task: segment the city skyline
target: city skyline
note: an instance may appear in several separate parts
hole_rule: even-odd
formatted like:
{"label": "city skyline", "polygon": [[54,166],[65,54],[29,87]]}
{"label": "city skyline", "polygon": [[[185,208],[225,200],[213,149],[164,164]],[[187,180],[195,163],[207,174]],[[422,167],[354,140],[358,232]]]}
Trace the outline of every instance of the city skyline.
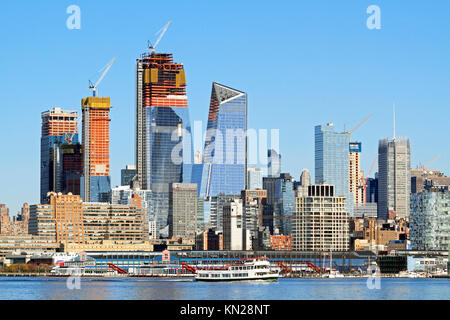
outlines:
{"label": "city skyline", "polygon": [[[27,95],[19,96],[10,83],[18,82],[11,68],[18,67],[21,44],[7,36],[7,51],[4,58],[9,60],[4,72],[12,77],[4,83],[5,106],[24,109],[16,115],[2,107],[2,118],[7,120],[2,129],[2,146],[10,150],[2,162],[4,181],[1,186],[2,198],[0,202],[7,204],[14,216],[24,202],[32,204],[39,202],[39,141],[40,113],[57,106],[80,113],[79,99],[87,95],[87,80],[111,54],[105,51],[119,51],[117,62],[99,89],[100,96],[111,96],[116,107],[111,115],[111,166],[112,186],[120,184],[120,171],[125,165],[134,163],[134,88],[133,65],[137,56],[145,47],[146,42],[168,19],[174,22],[157,51],[173,53],[186,66],[188,87],[187,92],[192,122],[201,119],[205,130],[211,80],[229,84],[249,94],[249,128],[280,128],[280,152],[283,157],[283,172],[289,172],[298,181],[302,168],[308,168],[314,176],[314,145],[313,126],[334,121],[339,132],[344,131],[342,126],[352,127],[370,112],[375,115],[351,139],[363,142],[361,169],[367,171],[377,151],[378,140],[392,134],[392,102],[397,104],[397,132],[411,140],[411,167],[427,162],[435,155],[448,149],[449,133],[444,131],[436,133],[436,127],[445,128],[445,117],[450,99],[448,93],[441,88],[448,87],[448,79],[438,79],[447,73],[449,65],[436,53],[435,60],[445,64],[435,71],[434,77],[419,82],[420,76],[428,70],[421,56],[419,61],[408,59],[412,63],[417,62],[415,73],[406,73],[401,78],[397,71],[407,70],[407,63],[394,67],[405,51],[390,52],[393,61],[377,60],[375,52],[365,52],[368,56],[353,63],[339,55],[349,52],[340,49],[338,56],[323,54],[324,44],[318,40],[319,48],[298,54],[293,70],[297,72],[307,71],[300,79],[303,86],[292,94],[282,91],[271,93],[264,81],[256,81],[265,71],[256,69],[251,78],[241,71],[248,62],[253,70],[263,57],[241,59],[234,55],[229,59],[222,59],[231,51],[219,52],[223,49],[215,41],[208,51],[204,67],[199,68],[200,59],[196,58],[203,49],[194,45],[187,50],[183,35],[189,34],[187,20],[176,14],[172,17],[164,17],[142,31],[136,23],[131,23],[117,34],[121,40],[127,32],[135,31],[128,41],[129,47],[121,48],[120,43],[110,45],[89,57],[89,61],[83,58],[86,54],[73,49],[82,41],[96,47],[95,37],[88,34],[92,27],[89,20],[101,10],[98,6],[80,2],[83,20],[81,30],[66,30],[65,25],[65,6],[49,6],[43,14],[61,20],[59,26],[54,22],[39,24],[49,33],[53,27],[57,40],[63,44],[63,49],[54,48],[56,52],[50,53],[51,41],[41,43],[35,53],[37,59],[28,77],[39,79],[34,88],[30,88]],[[394,19],[392,10],[400,14],[401,6],[383,4],[383,28],[379,31],[370,31],[365,26],[364,5],[356,9],[343,4],[339,12],[351,9],[344,15],[353,19],[347,24],[337,18],[344,28],[356,28],[352,35],[363,43],[366,50],[375,49],[377,45],[393,45],[395,35],[383,36],[394,25],[397,37],[408,30]],[[350,75],[370,74],[379,81],[394,76],[403,84],[391,87],[381,85],[369,77],[353,79],[348,75],[344,76],[345,85],[331,85],[339,70],[339,61],[351,69]],[[307,18],[309,32],[320,36],[320,40],[331,40],[334,32],[326,29],[327,23],[316,31],[312,30],[315,23]],[[54,56],[64,50],[71,58],[66,70],[70,76],[62,75],[56,66],[60,58]],[[448,155],[445,155],[431,166],[449,175]],[[322,11],[313,5],[298,7],[316,15],[330,17],[333,10]],[[37,21],[30,17],[17,31],[28,35],[23,38],[31,41],[28,27]],[[290,76],[276,84],[274,88],[290,87]],[[329,77],[327,88],[319,97],[316,91],[322,88],[321,81]],[[253,34],[261,34],[259,40],[264,41],[264,29],[249,28]],[[289,38],[277,43],[293,54],[296,47],[286,48]],[[306,33],[301,33],[299,39],[304,45],[311,41]],[[247,36],[237,35],[237,41],[246,49],[250,49],[242,42]],[[443,58],[450,51],[448,45],[441,44]],[[216,68],[207,72],[204,68],[216,60]],[[423,125],[424,118],[417,113],[425,111],[430,120]],[[16,146],[18,140],[27,141],[27,148]],[[28,128],[24,133],[17,129],[19,122]],[[228,36],[224,29],[214,27],[224,37]],[[273,76],[284,74],[280,69],[266,76]],[[273,103],[277,104],[275,116],[270,113]],[[310,56],[322,51],[322,56],[316,60]],[[325,66],[317,67],[323,59],[330,60]],[[3,22],[12,23],[10,18],[1,16]],[[416,92],[420,89],[429,91],[421,96]],[[358,84],[361,79],[367,80],[365,87]],[[219,4],[202,4],[214,8],[220,7]],[[423,30],[435,30],[420,23]],[[274,40],[277,35],[274,31],[268,38]],[[209,40],[207,31],[200,38]],[[26,187],[19,182],[29,179]],[[245,17],[238,16],[241,26]],[[304,83],[309,77],[313,77],[311,83]],[[300,20],[298,28],[306,26]],[[348,46],[353,47],[353,41],[348,40]],[[290,111],[296,115],[289,119]],[[274,21],[271,28],[278,28]],[[408,80],[408,75],[417,81]],[[368,107],[360,106],[364,101]],[[41,72],[48,67],[48,73]],[[325,112],[313,113],[320,109]],[[99,47],[105,44],[100,40]],[[299,9],[303,18],[305,13]],[[45,52],[48,58],[41,56]],[[18,120],[19,114],[23,122]]]}

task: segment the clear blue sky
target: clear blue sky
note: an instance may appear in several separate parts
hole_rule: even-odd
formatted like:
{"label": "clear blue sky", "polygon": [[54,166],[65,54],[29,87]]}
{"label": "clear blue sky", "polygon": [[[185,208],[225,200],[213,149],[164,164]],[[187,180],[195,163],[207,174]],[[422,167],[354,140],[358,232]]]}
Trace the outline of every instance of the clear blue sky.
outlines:
{"label": "clear blue sky", "polygon": [[[147,41],[156,39],[155,32],[172,19],[172,24],[159,45],[158,50],[173,53],[174,59],[185,64],[191,121],[199,120],[206,122],[212,80],[249,93],[249,128],[279,128],[283,170],[298,178],[302,168],[314,169],[314,125],[333,121],[339,130],[353,127],[372,112],[374,116],[351,137],[363,143],[362,168],[367,171],[377,153],[378,139],[392,135],[392,103],[397,104],[397,135],[409,136],[411,143],[413,167],[431,160],[437,153],[444,155],[431,166],[450,174],[450,135],[449,131],[450,99],[450,1],[332,1],[151,1],[0,1],[0,115],[2,120],[0,128],[0,203],[6,203],[15,215],[23,202],[35,203],[39,202],[40,112],[56,106],[80,111],[81,98],[89,95],[88,80],[114,56],[117,60],[99,87],[99,95],[110,96],[114,108],[111,113],[111,151],[112,185],[120,184],[120,169],[134,160],[135,59],[146,50]],[[374,3],[381,8],[381,30],[369,30],[366,26],[366,8]],[[74,3],[81,8],[81,30],[66,29],[66,8]]]}

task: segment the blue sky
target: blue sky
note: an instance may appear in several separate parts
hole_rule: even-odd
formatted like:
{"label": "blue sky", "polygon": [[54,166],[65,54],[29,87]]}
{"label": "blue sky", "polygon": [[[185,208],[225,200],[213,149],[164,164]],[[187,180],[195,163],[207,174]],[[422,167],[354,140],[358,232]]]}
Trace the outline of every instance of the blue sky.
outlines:
{"label": "blue sky", "polygon": [[[323,1],[136,1],[4,1],[0,3],[0,114],[2,121],[0,128],[0,203],[6,203],[15,215],[23,202],[37,203],[39,198],[40,113],[54,106],[80,111],[81,98],[89,95],[88,82],[102,66],[116,56],[116,61],[99,87],[99,95],[110,96],[114,107],[111,113],[111,165],[113,186],[120,183],[120,169],[134,160],[135,59],[146,50],[147,40],[156,40],[155,32],[172,19],[172,24],[158,46],[159,51],[172,52],[175,60],[185,64],[191,121],[201,120],[206,124],[212,80],[249,93],[249,128],[280,129],[280,147],[283,171],[290,172],[297,180],[303,167],[314,171],[314,125],[333,121],[337,129],[352,128],[369,114],[374,116],[352,135],[352,139],[363,142],[362,168],[368,170],[377,153],[378,139],[392,135],[392,103],[397,105],[397,135],[407,136],[411,139],[412,166],[427,162],[440,152],[444,155],[431,166],[450,174],[449,156],[450,74],[450,1]],[[367,7],[374,4],[381,8],[381,30],[370,30],[366,27]],[[68,30],[66,8],[73,3],[81,8],[81,30]]]}

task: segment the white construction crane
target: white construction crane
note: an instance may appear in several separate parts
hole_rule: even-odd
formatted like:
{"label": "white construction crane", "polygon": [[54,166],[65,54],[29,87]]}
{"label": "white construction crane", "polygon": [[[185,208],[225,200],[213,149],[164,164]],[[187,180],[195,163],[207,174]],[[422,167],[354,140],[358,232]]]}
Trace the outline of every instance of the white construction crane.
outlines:
{"label": "white construction crane", "polygon": [[164,27],[157,32],[156,33],[155,35],[160,34],[154,45],[151,44],[149,40],[149,45],[148,49],[154,52],[156,47],[160,41],[167,30],[169,26],[171,23],[171,21],[169,21]]}
{"label": "white construction crane", "polygon": [[350,137],[353,132],[354,132],[363,124],[374,115],[371,114],[369,115],[356,126],[350,131],[343,130],[346,132],[344,133],[347,133]]}
{"label": "white construction crane", "polygon": [[116,58],[113,58],[107,65],[98,71],[99,72],[103,71],[103,72],[100,77],[95,84],[91,84],[93,83],[89,80],[89,90],[92,90],[93,92],[93,97],[97,96],[96,95],[97,87],[103,79],[104,77],[111,67],[113,63]]}

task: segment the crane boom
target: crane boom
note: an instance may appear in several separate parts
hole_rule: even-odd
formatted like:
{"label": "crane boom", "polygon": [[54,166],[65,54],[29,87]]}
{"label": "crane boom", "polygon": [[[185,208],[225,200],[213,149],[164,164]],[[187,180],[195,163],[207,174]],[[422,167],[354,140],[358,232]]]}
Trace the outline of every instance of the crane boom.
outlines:
{"label": "crane boom", "polygon": [[154,45],[150,45],[149,48],[152,52],[154,52],[157,45],[160,41],[164,35],[168,28],[171,23],[171,21],[169,21],[163,28],[159,30],[156,34],[160,33],[160,34]]}
{"label": "crane boom", "polygon": [[431,160],[427,163],[423,165],[422,164],[422,169],[426,169],[426,167],[433,163],[437,160],[443,155],[441,154],[436,155],[432,160]]}
{"label": "crane boom", "polygon": [[349,136],[350,135],[354,132],[363,124],[374,115],[372,114],[370,114],[355,127],[349,132]]}
{"label": "crane boom", "polygon": [[374,158],[372,164],[368,173],[365,179],[363,177],[362,179],[365,197],[365,202],[367,202],[367,182],[370,175],[377,161],[378,156],[374,156],[376,157]]}
{"label": "crane boom", "polygon": [[[95,97],[96,95],[97,87],[103,79],[104,77],[111,67],[116,58],[114,58],[103,68],[104,70],[102,74],[95,84],[93,86],[92,83],[89,87],[89,89],[93,91],[93,96]],[[101,68],[100,72],[102,70]]]}

